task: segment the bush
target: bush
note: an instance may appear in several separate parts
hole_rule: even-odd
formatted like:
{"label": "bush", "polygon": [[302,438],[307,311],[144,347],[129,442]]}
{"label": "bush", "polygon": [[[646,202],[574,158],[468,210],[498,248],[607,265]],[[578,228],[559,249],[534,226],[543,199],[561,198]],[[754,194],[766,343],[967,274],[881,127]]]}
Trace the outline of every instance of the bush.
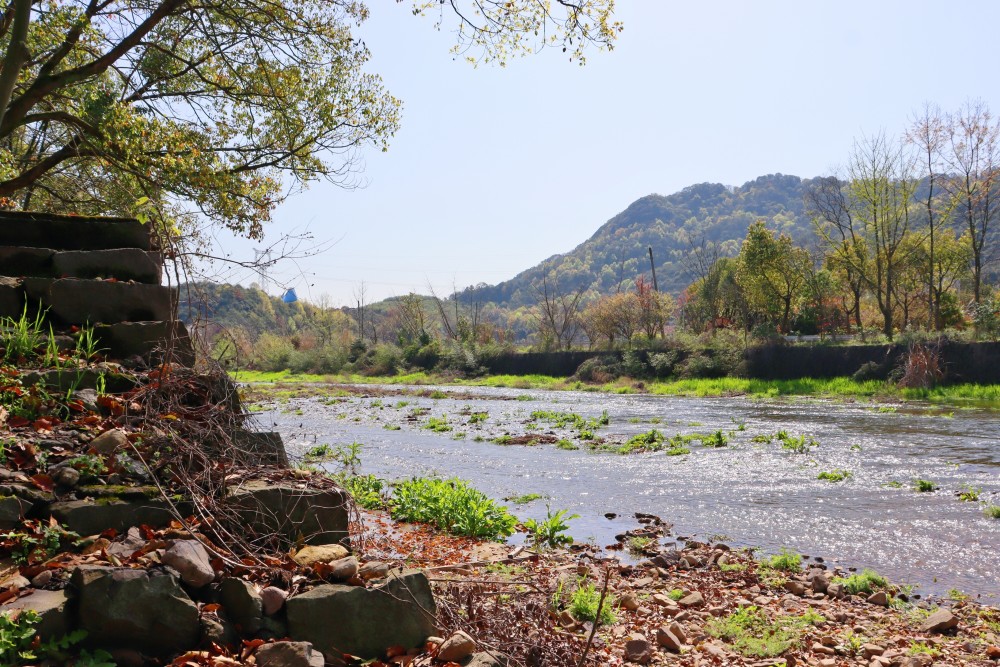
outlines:
{"label": "bush", "polygon": [[888,369],[882,364],[873,361],[869,361],[861,365],[857,371],[852,376],[852,380],[856,382],[879,381],[883,381],[887,379],[888,375]]}
{"label": "bush", "polygon": [[657,352],[649,354],[648,363],[652,370],[655,377],[662,378],[668,377],[673,373],[675,365],[679,358],[679,351],[671,349],[663,352]]}
{"label": "bush", "polygon": [[513,533],[517,520],[507,512],[506,508],[497,504],[483,493],[469,486],[467,482],[454,478],[448,480],[421,478],[414,478],[396,486],[393,492],[390,514],[394,519],[432,524],[438,528],[455,534],[494,539],[506,538]]}
{"label": "bush", "polygon": [[876,590],[880,589],[884,589],[888,587],[888,583],[886,579],[875,571],[871,569],[866,568],[860,574],[856,574],[846,578],[835,577],[832,582],[841,584],[848,593],[853,595],[864,594],[870,594]]}
{"label": "bush", "polygon": [[[592,583],[582,584],[572,593],[569,608],[570,612],[576,620],[595,622],[598,618],[598,607],[600,603],[600,593]],[[618,620],[612,609],[613,604],[610,596],[606,596],[600,611],[599,621],[600,625],[612,625]]]}
{"label": "bush", "polygon": [[678,365],[678,376],[683,379],[716,378],[724,375],[715,360],[703,353],[699,352],[692,355],[687,358]]}
{"label": "bush", "polygon": [[593,357],[584,361],[577,369],[574,375],[575,378],[583,382],[600,383],[610,382],[621,375],[623,371],[622,366],[611,358]]}

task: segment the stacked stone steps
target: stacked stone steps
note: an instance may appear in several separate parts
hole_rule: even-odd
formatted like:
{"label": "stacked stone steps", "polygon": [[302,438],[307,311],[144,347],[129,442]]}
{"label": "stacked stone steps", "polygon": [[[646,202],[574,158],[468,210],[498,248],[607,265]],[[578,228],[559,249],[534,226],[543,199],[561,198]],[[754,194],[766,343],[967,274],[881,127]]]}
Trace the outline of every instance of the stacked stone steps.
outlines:
{"label": "stacked stone steps", "polygon": [[169,350],[171,359],[187,366],[194,364],[194,352],[184,324],[176,320],[177,289],[161,285],[162,259],[151,238],[148,228],[137,221],[117,218],[90,218],[31,213],[0,212],[0,317],[20,318],[26,311],[30,318],[43,311],[47,321],[58,327],[89,325],[94,327],[98,345],[110,356],[125,358],[139,355],[152,362],[162,361],[164,350]]}

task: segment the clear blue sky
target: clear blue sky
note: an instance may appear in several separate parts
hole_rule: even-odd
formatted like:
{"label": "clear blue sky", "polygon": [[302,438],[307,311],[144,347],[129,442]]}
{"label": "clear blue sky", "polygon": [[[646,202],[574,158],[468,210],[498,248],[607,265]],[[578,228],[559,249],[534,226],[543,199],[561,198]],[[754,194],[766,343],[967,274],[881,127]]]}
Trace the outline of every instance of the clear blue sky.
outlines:
{"label": "clear blue sky", "polygon": [[[347,191],[321,183],[278,208],[268,239],[304,229],[331,247],[315,257],[279,264],[269,291],[277,293],[280,285],[295,287],[300,297],[314,300],[326,292],[335,305],[352,304],[360,282],[365,281],[369,301],[410,292],[427,293],[429,284],[442,296],[472,283],[497,283],[553,254],[569,251],[632,201],[650,193],[669,194],[697,182],[739,185],[760,175],[777,172],[808,177],[830,173],[846,160],[853,138],[881,130],[898,134],[927,100],[952,110],[969,98],[980,98],[1000,114],[997,74],[1000,46],[992,32],[1000,22],[1000,1],[879,0],[823,2],[618,0],[617,16],[626,26],[613,52],[590,52],[585,68],[570,62],[556,49],[513,62],[506,67],[472,67],[448,53],[454,37],[391,0],[370,0],[371,19],[356,32],[373,52],[371,70],[381,74],[389,91],[404,101],[402,127],[387,153],[366,151],[362,189]],[[224,238],[224,245],[252,258],[252,244]],[[235,274],[224,277],[248,285],[252,276]]]}

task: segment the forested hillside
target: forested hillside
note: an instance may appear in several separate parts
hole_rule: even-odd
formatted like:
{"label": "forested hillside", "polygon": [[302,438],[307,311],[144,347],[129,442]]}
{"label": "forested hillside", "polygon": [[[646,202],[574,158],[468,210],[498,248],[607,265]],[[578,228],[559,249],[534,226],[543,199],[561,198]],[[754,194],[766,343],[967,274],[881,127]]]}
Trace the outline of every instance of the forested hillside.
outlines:
{"label": "forested hillside", "polygon": [[[544,277],[558,282],[559,289],[575,291],[584,288],[594,296],[632,287],[637,275],[649,272],[648,247],[652,247],[659,286],[663,292],[680,293],[693,280],[690,258],[700,253],[733,255],[737,253],[751,223],[763,218],[771,230],[791,236],[799,245],[810,245],[813,238],[812,224],[804,212],[803,195],[810,181],[794,176],[775,174],[761,177],[735,188],[709,183],[693,185],[669,196],[649,195],[637,200],[602,226],[587,240],[568,253],[556,255],[506,281],[493,286],[483,285],[468,288],[460,295],[463,300],[489,302],[515,307],[533,304],[538,301],[537,288]],[[581,232],[594,221],[580,221]]]}

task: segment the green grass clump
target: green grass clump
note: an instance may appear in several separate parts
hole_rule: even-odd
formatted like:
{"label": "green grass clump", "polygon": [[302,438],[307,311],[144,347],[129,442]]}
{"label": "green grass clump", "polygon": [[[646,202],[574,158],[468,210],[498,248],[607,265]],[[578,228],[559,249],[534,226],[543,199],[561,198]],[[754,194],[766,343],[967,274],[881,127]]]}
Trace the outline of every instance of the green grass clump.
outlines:
{"label": "green grass clump", "polygon": [[558,449],[567,450],[579,450],[580,448],[568,439],[560,439],[555,445]]}
{"label": "green grass clump", "polygon": [[524,495],[511,496],[504,499],[505,501],[520,505],[526,504],[545,497],[543,494],[535,493],[522,494]]}
{"label": "green grass clump", "polygon": [[524,521],[524,526],[528,534],[528,539],[532,546],[538,548],[553,548],[573,544],[573,537],[568,534],[568,521],[579,518],[578,513],[567,516],[568,510],[559,510],[553,513],[548,506],[545,520],[539,521],[530,518]]}
{"label": "green grass clump", "polygon": [[469,416],[468,424],[475,424],[484,422],[489,416],[489,412],[472,412]]}
{"label": "green grass clump", "polygon": [[334,454],[332,447],[328,444],[315,445],[306,451],[306,458],[313,460],[331,458]]}
{"label": "green grass clump", "polygon": [[44,311],[40,308],[33,319],[29,317],[27,304],[25,304],[22,314],[17,320],[11,317],[0,318],[0,347],[4,348],[4,361],[12,361],[16,362],[19,358],[34,355],[36,350],[42,345],[45,340],[42,324],[44,317]]}
{"label": "green grass clump", "polygon": [[430,417],[427,423],[423,427],[424,429],[431,430],[438,433],[451,431],[452,427],[445,416],[440,417],[442,418]]}
{"label": "green grass clump", "polygon": [[835,483],[843,481],[852,476],[852,473],[846,470],[840,469],[835,469],[831,471],[823,471],[818,474],[817,479],[824,480]]}
{"label": "green grass clump", "polygon": [[752,605],[738,610],[724,617],[713,619],[705,626],[706,634],[725,640],[739,653],[748,657],[770,658],[780,655],[797,644],[806,629],[817,622],[822,622],[823,618],[814,613],[801,617],[784,616],[770,620],[764,610]]}
{"label": "green grass clump", "polygon": [[430,393],[428,397],[432,399],[446,399],[449,395],[445,392],[439,390],[435,390]]}
{"label": "green grass clump", "polygon": [[853,595],[864,594],[869,594],[880,589],[884,589],[888,587],[888,581],[874,570],[866,568],[860,573],[845,578],[841,577],[835,577],[832,582],[841,584],[847,592]]}
{"label": "green grass clump", "polygon": [[349,492],[357,504],[366,509],[372,510],[384,508],[386,501],[384,494],[385,482],[372,474],[364,475],[355,475],[343,474],[335,477],[342,487]]}
{"label": "green grass clump", "polygon": [[665,437],[662,433],[655,429],[653,429],[648,432],[638,434],[631,437],[621,446],[616,449],[617,453],[624,454],[651,451],[657,451],[662,449]]}
{"label": "green grass clump", "polygon": [[679,588],[674,588],[668,592],[668,596],[671,600],[675,601],[679,601],[680,599],[684,598],[686,594],[684,590]]}
{"label": "green grass clump", "polygon": [[968,484],[964,484],[958,494],[957,493],[959,500],[966,502],[979,502],[982,490],[980,487],[974,487]]}
{"label": "green grass clump", "polygon": [[[600,600],[600,593],[592,583],[585,583],[578,586],[576,590],[572,593],[568,610],[578,620],[595,622],[598,618],[598,608]],[[613,604],[610,597],[606,597],[600,612],[599,624],[606,626],[612,625],[617,621],[617,617],[612,608]]]}
{"label": "green grass clump", "polygon": [[918,492],[933,492],[938,488],[932,480],[920,479],[913,479],[913,489]]}
{"label": "green grass clump", "polygon": [[401,426],[396,424],[390,424],[388,423],[383,425],[383,429],[386,430],[393,431],[397,431],[401,430]]}
{"label": "green grass clump", "polygon": [[814,439],[805,435],[791,436],[782,430],[777,437],[780,441],[783,449],[799,454],[806,453],[813,447],[818,446],[819,443]]}
{"label": "green grass clump", "polygon": [[499,505],[479,490],[473,488],[465,481],[455,478],[446,480],[427,478],[414,478],[399,484],[394,488],[390,513],[393,518],[398,520],[428,523],[442,530],[456,534],[495,540],[507,537],[513,533],[517,522],[516,518],[507,512],[506,507]]}
{"label": "green grass clump", "polygon": [[786,572],[801,572],[801,566],[802,556],[797,552],[785,549],[783,549],[780,553],[761,560],[762,565],[769,568]]}
{"label": "green grass clump", "polygon": [[702,445],[707,447],[718,448],[726,447],[728,444],[728,437],[720,430],[701,438]]}
{"label": "green grass clump", "polygon": [[995,505],[991,504],[984,507],[984,515],[989,518],[1000,520],[1000,505]]}

